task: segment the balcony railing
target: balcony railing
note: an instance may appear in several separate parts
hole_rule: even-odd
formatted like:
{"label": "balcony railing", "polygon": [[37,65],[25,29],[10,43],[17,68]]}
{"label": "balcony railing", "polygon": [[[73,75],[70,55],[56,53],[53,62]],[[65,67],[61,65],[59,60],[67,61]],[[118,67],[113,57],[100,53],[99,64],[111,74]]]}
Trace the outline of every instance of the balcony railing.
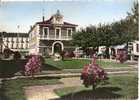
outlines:
{"label": "balcony railing", "polygon": [[47,40],[71,40],[72,38],[72,36],[58,36],[52,35],[46,36],[40,35],[40,37],[39,35],[40,39]]}

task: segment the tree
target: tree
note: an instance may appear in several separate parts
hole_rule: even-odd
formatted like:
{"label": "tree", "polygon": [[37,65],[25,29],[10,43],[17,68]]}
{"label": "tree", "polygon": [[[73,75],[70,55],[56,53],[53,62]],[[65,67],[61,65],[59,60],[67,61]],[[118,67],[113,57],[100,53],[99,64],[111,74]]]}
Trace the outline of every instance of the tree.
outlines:
{"label": "tree", "polygon": [[127,12],[128,16],[127,15],[126,21],[128,22],[127,26],[128,24],[128,32],[131,34],[133,34],[137,36],[138,35],[139,38],[139,34],[136,33],[138,33],[138,23],[139,19],[138,12],[138,5],[139,5],[137,1],[136,2],[135,1],[131,10],[131,12]]}
{"label": "tree", "polygon": [[[138,28],[138,3],[134,3],[134,5],[131,13],[128,13],[127,17],[124,19],[122,19],[119,21],[114,22],[110,24],[99,24],[99,26],[97,27],[92,25],[88,26],[85,28],[79,31],[75,34],[73,36],[73,44],[75,44],[77,46],[81,47],[85,50],[86,48],[91,47],[95,48],[101,46],[106,46],[107,48],[111,47],[109,46],[118,45],[130,42],[136,39],[137,38]],[[109,49],[106,50],[107,58],[109,58]]]}
{"label": "tree", "polygon": [[82,48],[85,52],[86,53],[87,53],[87,49],[90,47],[94,47],[92,48],[94,49],[100,45],[98,44],[99,36],[97,39],[96,27],[91,25],[92,26],[89,26],[84,29],[82,29],[73,35],[73,38],[72,43],[77,46],[79,47],[83,47]]}

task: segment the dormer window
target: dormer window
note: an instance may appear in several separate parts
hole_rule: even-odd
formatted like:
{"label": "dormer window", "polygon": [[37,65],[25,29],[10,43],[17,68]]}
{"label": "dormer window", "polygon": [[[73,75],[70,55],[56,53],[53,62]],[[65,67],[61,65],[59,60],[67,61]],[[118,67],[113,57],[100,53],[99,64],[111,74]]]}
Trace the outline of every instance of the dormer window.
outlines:
{"label": "dormer window", "polygon": [[49,34],[49,28],[48,27],[44,27],[43,30],[43,34],[44,36],[48,36]]}

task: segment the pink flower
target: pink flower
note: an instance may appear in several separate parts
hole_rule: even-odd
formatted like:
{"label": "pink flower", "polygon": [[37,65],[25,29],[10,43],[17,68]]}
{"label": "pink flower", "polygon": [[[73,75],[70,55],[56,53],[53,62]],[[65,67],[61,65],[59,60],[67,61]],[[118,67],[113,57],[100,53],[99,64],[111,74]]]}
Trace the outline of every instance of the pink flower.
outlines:
{"label": "pink flower", "polygon": [[83,78],[83,84],[88,87],[90,85],[97,84],[98,80],[100,82],[105,80],[107,76],[107,75],[102,68],[98,67],[100,66],[96,64],[96,57],[93,57],[93,59],[91,63],[92,64],[85,65],[82,72],[81,77],[82,80]]}
{"label": "pink flower", "polygon": [[40,59],[40,56],[36,55],[32,55],[32,56],[28,61],[25,66],[25,74],[28,75],[29,75],[39,72],[41,68],[40,68],[42,65],[42,63]]}

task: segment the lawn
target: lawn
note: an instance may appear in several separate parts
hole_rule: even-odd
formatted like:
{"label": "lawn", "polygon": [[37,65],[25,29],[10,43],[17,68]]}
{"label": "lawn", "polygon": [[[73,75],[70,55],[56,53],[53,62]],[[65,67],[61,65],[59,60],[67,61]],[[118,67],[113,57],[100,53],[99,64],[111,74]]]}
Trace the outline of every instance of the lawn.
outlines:
{"label": "lawn", "polygon": [[[50,59],[45,59],[45,62],[42,67],[42,71],[58,70],[65,69],[82,69],[84,65],[89,64],[90,62],[90,60],[84,59],[67,59],[63,61],[62,60],[58,61],[54,61],[53,59],[49,58]],[[19,72],[23,72],[24,71],[24,67],[26,63],[26,60],[21,60],[17,61],[11,60],[0,60],[0,77],[11,77],[15,76],[15,74]],[[128,67],[128,64],[124,63],[125,64],[121,64],[117,62],[113,62],[107,61],[98,60],[97,63],[103,68],[107,68],[111,67],[113,68],[124,67]]]}
{"label": "lawn", "polygon": [[99,99],[103,98],[107,99],[122,98],[126,99],[126,98],[130,99],[137,98],[138,96],[138,80],[137,75],[133,74],[135,75],[130,74],[132,75],[122,75],[124,76],[119,75],[113,76],[115,75],[111,75],[109,81],[110,84],[109,84],[102,86],[98,86],[98,87],[94,92],[91,87],[89,88],[85,88],[84,86],[72,87],[68,87],[54,90],[56,94],[60,96],[61,98],[57,100],[72,100],[70,99],[75,100],[91,100],[95,98],[99,98]]}
{"label": "lawn", "polygon": [[34,79],[19,79],[4,81],[3,82],[2,86],[0,88],[0,100],[26,100],[25,96],[24,95],[24,91],[23,87],[31,86],[36,85],[48,85],[57,84],[61,84],[61,83],[58,78],[51,79],[49,78],[36,78]]}
{"label": "lawn", "polygon": [[[83,66],[90,63],[90,60],[84,59],[70,59],[62,61],[63,60],[57,61],[53,61],[53,59],[45,59],[45,64],[46,64],[53,67],[61,69],[78,69],[83,68]],[[128,67],[128,64],[124,63],[125,64],[121,64],[117,62],[113,62],[107,61],[98,60],[97,62],[100,66],[104,68],[111,67]],[[48,66],[46,66],[42,68],[46,69],[44,68]]]}

